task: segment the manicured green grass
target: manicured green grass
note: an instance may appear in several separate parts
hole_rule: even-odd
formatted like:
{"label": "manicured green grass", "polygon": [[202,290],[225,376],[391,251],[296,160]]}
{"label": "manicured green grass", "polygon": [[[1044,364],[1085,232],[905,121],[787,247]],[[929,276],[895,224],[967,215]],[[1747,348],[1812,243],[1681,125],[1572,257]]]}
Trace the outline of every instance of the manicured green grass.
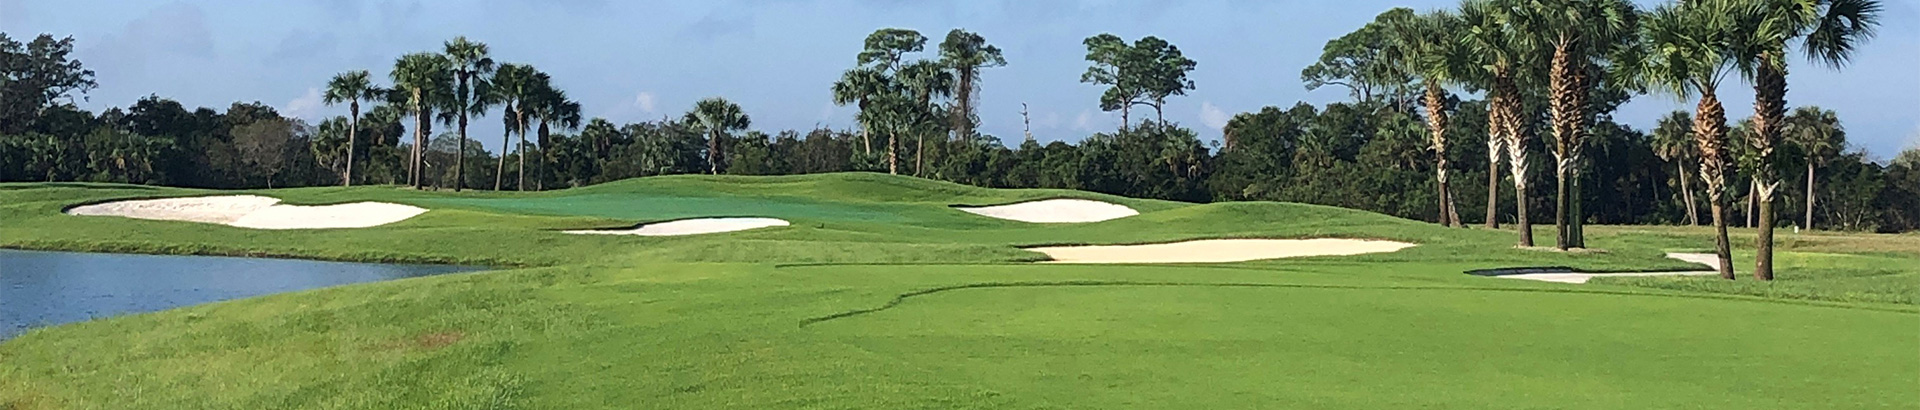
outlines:
{"label": "manicured green grass", "polygon": [[[1920,375],[1920,321],[1912,278],[1916,258],[1889,251],[1845,256],[1786,247],[1781,282],[1722,284],[1659,278],[1569,285],[1467,276],[1465,270],[1517,266],[1569,266],[1590,270],[1686,269],[1660,253],[1706,247],[1689,228],[1594,227],[1594,242],[1607,252],[1569,253],[1513,249],[1511,232],[1451,229],[1345,209],[1276,203],[1187,204],[1048,190],[992,190],[870,173],[793,177],[671,177],[624,181],[576,190],[526,194],[420,192],[389,187],[311,188],[259,192],[302,204],[374,200],[421,205],[435,210],[403,223],[361,230],[255,231],[211,225],[61,215],[64,206],[115,198],[210,194],[202,191],[108,185],[0,184],[0,247],[215,254],[260,254],[355,260],[484,263],[513,269],[336,287],[39,329],[0,344],[0,409],[181,408],[1646,408],[1912,408]],[[1180,266],[1079,266],[1022,264],[1042,257],[1016,246],[1077,243],[1134,243],[1222,237],[1353,237],[1411,241],[1422,245],[1391,254]],[[1125,203],[1144,215],[1090,225],[1036,225],[987,219],[948,208],[1052,197],[1090,198]],[[726,234],[665,238],[578,236],[553,231],[700,216],[769,216],[792,220],[795,226]]]}

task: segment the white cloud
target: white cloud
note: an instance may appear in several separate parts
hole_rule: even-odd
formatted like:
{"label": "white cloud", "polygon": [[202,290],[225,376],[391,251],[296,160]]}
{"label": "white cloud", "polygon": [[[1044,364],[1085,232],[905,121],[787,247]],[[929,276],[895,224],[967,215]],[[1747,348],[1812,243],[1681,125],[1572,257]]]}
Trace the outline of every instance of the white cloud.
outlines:
{"label": "white cloud", "polygon": [[1091,110],[1082,110],[1076,117],[1073,124],[1073,129],[1081,131],[1093,131],[1093,126],[1094,116]]}
{"label": "white cloud", "polygon": [[309,87],[305,94],[286,103],[281,109],[282,115],[290,117],[304,119],[310,121],[316,121],[323,116],[325,107],[320,89],[316,87]]}
{"label": "white cloud", "polygon": [[1199,115],[1202,123],[1211,128],[1218,129],[1224,128],[1232,116],[1224,110],[1217,106],[1213,105],[1210,101],[1205,101],[1202,105]]}
{"label": "white cloud", "polygon": [[635,103],[639,110],[645,113],[650,114],[655,113],[656,105],[656,96],[651,92],[647,92],[643,91],[638,94],[635,99]]}

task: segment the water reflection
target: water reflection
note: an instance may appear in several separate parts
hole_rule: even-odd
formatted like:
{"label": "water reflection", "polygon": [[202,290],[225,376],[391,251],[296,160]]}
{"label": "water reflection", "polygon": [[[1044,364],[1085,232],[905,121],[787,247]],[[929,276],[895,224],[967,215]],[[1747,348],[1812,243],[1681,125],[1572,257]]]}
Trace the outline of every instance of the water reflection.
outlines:
{"label": "water reflection", "polygon": [[6,250],[0,248],[0,339],[9,338],[33,327],[82,321],[94,318],[153,311],[224,300],[337,285],[478,270],[482,268],[459,266],[378,264],[233,257],[171,256]]}

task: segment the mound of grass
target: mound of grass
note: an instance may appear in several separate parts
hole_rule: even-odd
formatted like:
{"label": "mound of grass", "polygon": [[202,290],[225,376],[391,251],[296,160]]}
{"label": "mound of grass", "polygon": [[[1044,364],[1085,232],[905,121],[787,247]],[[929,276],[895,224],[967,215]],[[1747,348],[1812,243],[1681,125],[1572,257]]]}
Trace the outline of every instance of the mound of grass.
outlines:
{"label": "mound of grass", "polygon": [[[62,215],[64,206],[124,198],[229,193],[103,184],[0,184],[0,247],[163,253],[291,256],[318,259],[486,264],[504,270],[341,286],[37,329],[0,344],[0,408],[1476,408],[1900,408],[1915,405],[1908,388],[1920,377],[1920,350],[1914,350],[1916,258],[1882,248],[1842,255],[1816,251],[1850,246],[1848,236],[1823,234],[1786,246],[1780,281],[1770,284],[1691,278],[1604,279],[1582,286],[1468,276],[1466,270],[1518,266],[1566,266],[1595,271],[1689,269],[1661,253],[1704,248],[1696,228],[1592,227],[1592,241],[1606,252],[1566,253],[1512,248],[1512,232],[1454,229],[1346,209],[1283,203],[1184,204],[1058,190],[993,190],[875,173],[783,177],[667,176],[540,193],[426,192],[381,186],[250,191],[300,205],[379,200],[434,209],[401,223],[366,229],[264,232],[218,225]],[[1196,238],[1387,238],[1421,245],[1389,254],[1174,266],[1086,266],[1025,264],[1042,257],[1020,246],[1165,242]],[[1061,197],[1109,201],[1137,208],[1142,215],[1092,224],[1040,225],[984,218],[949,208]],[[762,216],[788,219],[793,226],[687,237],[568,235],[557,231],[706,216]]]}

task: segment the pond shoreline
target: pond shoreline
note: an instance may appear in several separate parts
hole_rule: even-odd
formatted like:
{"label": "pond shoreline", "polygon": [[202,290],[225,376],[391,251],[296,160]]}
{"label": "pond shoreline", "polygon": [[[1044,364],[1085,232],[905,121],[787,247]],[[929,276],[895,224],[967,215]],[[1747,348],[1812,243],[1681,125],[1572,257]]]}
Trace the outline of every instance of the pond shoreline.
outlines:
{"label": "pond shoreline", "polygon": [[330,262],[478,266],[492,270],[556,266],[558,262],[536,263],[528,261],[493,258],[408,254],[374,251],[362,251],[342,253],[330,253],[309,249],[250,249],[200,243],[157,244],[153,243],[103,240],[59,240],[55,241],[0,241],[0,250],[45,251],[128,254],[164,256],[198,256],[285,259]]}
{"label": "pond shoreline", "polygon": [[57,326],[119,316],[149,313],[212,303],[347,285],[451,274],[480,272],[492,269],[483,266],[375,263],[251,257],[193,255],[167,255],[0,249],[0,342],[42,327]]}

